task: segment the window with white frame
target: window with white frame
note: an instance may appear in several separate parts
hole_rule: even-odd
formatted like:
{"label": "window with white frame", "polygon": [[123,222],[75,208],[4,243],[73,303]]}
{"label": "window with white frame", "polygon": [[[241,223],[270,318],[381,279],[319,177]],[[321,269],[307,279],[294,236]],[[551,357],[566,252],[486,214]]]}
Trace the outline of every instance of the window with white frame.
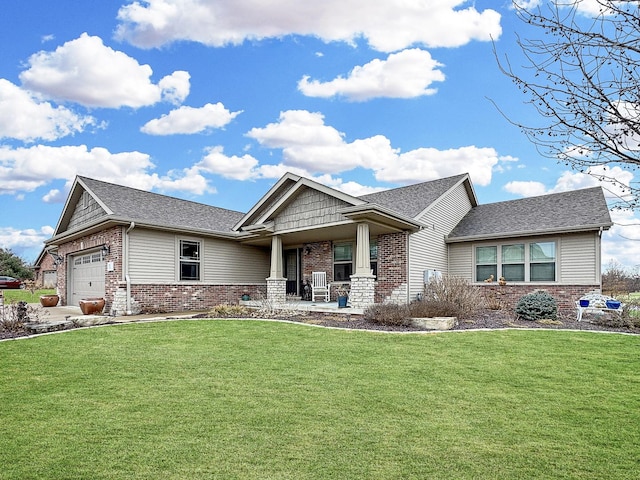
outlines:
{"label": "window with white frame", "polygon": [[[334,281],[350,281],[350,278],[353,273],[353,266],[355,250],[355,243],[352,242],[334,243],[333,255],[334,265]],[[370,259],[371,267],[374,275],[377,275],[377,269],[378,247],[377,240],[371,240],[369,249],[370,253]]]}
{"label": "window with white frame", "polygon": [[179,240],[179,279],[182,281],[199,281],[201,274],[201,246],[199,241],[191,240]]}
{"label": "window with white frame", "polygon": [[475,253],[475,269],[476,281],[480,282],[490,278],[497,280],[500,276],[509,282],[552,282],[556,280],[556,242],[552,241],[544,242],[516,243],[482,246],[476,246]]}

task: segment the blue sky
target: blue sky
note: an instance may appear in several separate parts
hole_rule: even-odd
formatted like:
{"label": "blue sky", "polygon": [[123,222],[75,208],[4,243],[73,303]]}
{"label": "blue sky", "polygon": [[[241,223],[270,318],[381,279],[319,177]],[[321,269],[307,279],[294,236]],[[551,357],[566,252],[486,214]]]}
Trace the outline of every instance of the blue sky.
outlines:
{"label": "blue sky", "polygon": [[[500,56],[508,55],[515,67],[523,63],[515,36],[537,36],[516,19],[509,1],[413,0],[326,0],[318,3],[299,0],[153,0],[147,1],[5,0],[0,21],[0,244],[32,262],[54,229],[76,174],[245,212],[287,171],[298,173],[353,195],[469,172],[481,204],[598,185],[594,179],[541,157],[527,139],[498,112],[492,100],[510,117],[524,123],[535,122],[537,113],[527,106],[519,91],[497,68],[491,38]],[[631,212],[612,211],[615,226],[603,236],[603,266],[613,260],[631,269],[640,263],[640,219]],[[619,179],[631,182],[631,174],[620,171]]]}

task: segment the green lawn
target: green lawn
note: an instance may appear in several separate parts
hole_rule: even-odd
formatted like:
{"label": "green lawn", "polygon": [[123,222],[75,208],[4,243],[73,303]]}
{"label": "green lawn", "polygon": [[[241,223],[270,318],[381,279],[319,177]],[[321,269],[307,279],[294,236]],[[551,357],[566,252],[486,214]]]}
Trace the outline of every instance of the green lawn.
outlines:
{"label": "green lawn", "polygon": [[272,322],[219,320],[132,324],[82,330],[0,343],[0,479],[534,479],[636,479],[640,467],[640,336],[551,331],[503,331],[410,335],[332,330]]}
{"label": "green lawn", "polygon": [[38,303],[40,295],[50,294],[54,294],[56,293],[55,289],[42,289],[36,290],[32,293],[29,289],[5,289],[3,290],[5,301],[8,305],[9,303],[21,301],[25,301],[28,303]]}

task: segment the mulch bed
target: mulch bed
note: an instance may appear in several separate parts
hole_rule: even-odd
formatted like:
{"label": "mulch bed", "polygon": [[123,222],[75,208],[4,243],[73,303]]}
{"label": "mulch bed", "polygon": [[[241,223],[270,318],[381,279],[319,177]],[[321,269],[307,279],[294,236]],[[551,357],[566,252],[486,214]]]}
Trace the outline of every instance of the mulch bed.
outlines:
{"label": "mulch bed", "polygon": [[[615,315],[605,313],[601,315],[585,314],[581,322],[577,322],[576,316],[562,316],[555,320],[529,321],[517,318],[513,313],[502,310],[487,310],[479,312],[472,317],[458,320],[453,330],[523,328],[557,329],[589,331],[602,331],[640,334],[640,327],[627,327],[622,325]],[[332,313],[305,312],[300,314],[274,315],[270,318],[321,326],[352,329],[400,332],[415,332],[426,331],[423,329],[406,325],[382,325],[369,321],[362,316],[339,312]],[[12,331],[0,330],[0,340],[16,338],[32,335],[29,331],[22,330]],[[211,315],[199,314],[190,318],[211,318]],[[82,328],[82,327],[71,326],[65,329]]]}
{"label": "mulch bed", "polygon": [[[605,331],[640,334],[640,327],[631,328],[619,325],[614,314],[605,314],[601,316],[584,314],[582,322],[578,322],[575,316],[561,316],[556,320],[529,321],[516,318],[515,314],[502,310],[491,310],[487,309],[477,313],[472,317],[458,320],[453,330],[467,330],[480,329],[531,328],[564,330]],[[347,313],[333,314],[310,313],[306,314],[281,318],[286,320],[329,327],[405,332],[417,332],[426,330],[410,326],[389,326],[377,324],[369,321],[358,315],[351,315]]]}

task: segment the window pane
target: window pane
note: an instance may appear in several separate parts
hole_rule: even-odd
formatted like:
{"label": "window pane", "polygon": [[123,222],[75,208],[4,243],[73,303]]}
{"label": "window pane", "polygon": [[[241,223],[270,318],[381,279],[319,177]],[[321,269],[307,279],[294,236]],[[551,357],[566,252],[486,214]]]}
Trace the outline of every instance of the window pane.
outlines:
{"label": "window pane", "polygon": [[493,275],[494,281],[497,277],[497,265],[477,265],[476,270],[476,280],[480,282],[483,281]]}
{"label": "window pane", "polygon": [[524,244],[516,244],[512,245],[506,245],[502,246],[502,263],[524,263],[525,259],[525,251]]}
{"label": "window pane", "polygon": [[530,262],[536,262],[555,261],[555,242],[543,242],[539,243],[530,243]]}
{"label": "window pane", "polygon": [[372,261],[377,260],[378,256],[378,247],[377,240],[374,240],[370,242],[370,260]]}
{"label": "window pane", "polygon": [[346,263],[342,264],[334,264],[334,281],[350,281],[350,277],[352,273],[352,263]]}
{"label": "window pane", "polygon": [[186,259],[191,259],[195,260],[199,259],[199,242],[187,241],[180,241],[180,246],[181,250],[180,254],[181,258]]}
{"label": "window pane", "polygon": [[525,280],[524,276],[525,268],[524,264],[502,264],[502,275],[506,281],[521,282]]}
{"label": "window pane", "polygon": [[493,264],[497,263],[497,247],[493,246],[488,247],[476,247],[476,263],[480,265],[481,264],[489,264],[493,263]]}
{"label": "window pane", "polygon": [[371,264],[372,274],[377,277],[377,261],[373,262],[371,262]]}
{"label": "window pane", "polygon": [[336,244],[334,247],[334,261],[352,261],[352,244]]}
{"label": "window pane", "polygon": [[199,263],[193,262],[180,262],[180,280],[200,280],[200,275],[199,273],[200,267]]}
{"label": "window pane", "polygon": [[530,281],[555,281],[555,261],[550,263],[532,263],[530,266]]}

